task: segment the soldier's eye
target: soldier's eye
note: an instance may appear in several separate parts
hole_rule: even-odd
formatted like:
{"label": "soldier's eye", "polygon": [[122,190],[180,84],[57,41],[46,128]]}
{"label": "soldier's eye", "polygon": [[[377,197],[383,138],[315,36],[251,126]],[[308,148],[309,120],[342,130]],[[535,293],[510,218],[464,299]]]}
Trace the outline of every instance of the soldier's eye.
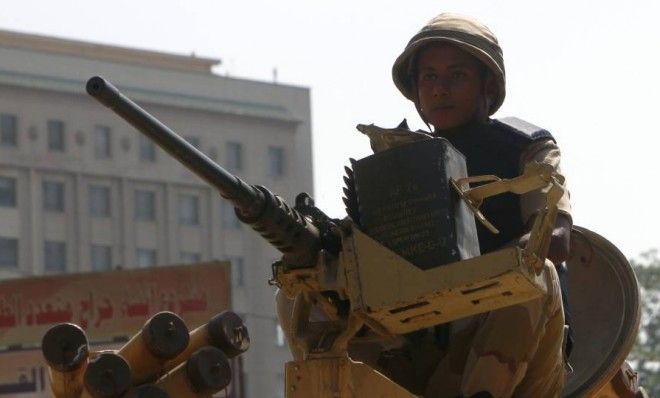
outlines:
{"label": "soldier's eye", "polygon": [[428,82],[432,82],[436,81],[438,77],[436,73],[430,72],[422,74],[421,79],[421,81]]}

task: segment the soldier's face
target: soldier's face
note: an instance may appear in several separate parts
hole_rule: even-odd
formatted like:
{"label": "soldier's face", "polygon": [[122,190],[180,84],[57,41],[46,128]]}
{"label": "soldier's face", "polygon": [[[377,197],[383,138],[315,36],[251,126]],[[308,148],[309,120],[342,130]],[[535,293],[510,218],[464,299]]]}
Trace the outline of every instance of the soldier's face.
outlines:
{"label": "soldier's face", "polygon": [[484,67],[476,58],[464,51],[450,44],[434,44],[423,49],[417,58],[417,78],[418,98],[422,114],[438,130],[448,129],[458,127],[477,118],[486,117],[488,105],[485,99],[485,78]]}

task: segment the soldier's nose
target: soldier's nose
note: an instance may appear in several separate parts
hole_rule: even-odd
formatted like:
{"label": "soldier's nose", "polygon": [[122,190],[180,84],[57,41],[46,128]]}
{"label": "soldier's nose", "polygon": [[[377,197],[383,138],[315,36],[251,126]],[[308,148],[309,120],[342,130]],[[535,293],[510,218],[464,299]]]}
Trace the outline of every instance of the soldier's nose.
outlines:
{"label": "soldier's nose", "polygon": [[450,93],[450,89],[449,85],[445,82],[441,81],[437,81],[439,82],[434,86],[433,95],[435,97],[441,97],[448,96]]}

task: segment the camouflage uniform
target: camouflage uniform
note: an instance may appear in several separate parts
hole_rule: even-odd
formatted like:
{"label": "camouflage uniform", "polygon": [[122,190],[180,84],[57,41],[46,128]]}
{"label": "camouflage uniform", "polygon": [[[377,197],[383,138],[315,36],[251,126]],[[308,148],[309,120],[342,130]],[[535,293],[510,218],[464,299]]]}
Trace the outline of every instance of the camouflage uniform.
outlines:
{"label": "camouflage uniform", "polygon": [[550,289],[545,296],[536,300],[452,322],[447,346],[442,349],[430,331],[420,340],[407,342],[398,349],[388,351],[374,362],[361,352],[351,352],[351,356],[369,363],[377,369],[412,392],[427,397],[541,397],[558,397],[563,389],[565,375],[562,348],[564,320],[557,274],[552,263],[547,262],[543,273]]}

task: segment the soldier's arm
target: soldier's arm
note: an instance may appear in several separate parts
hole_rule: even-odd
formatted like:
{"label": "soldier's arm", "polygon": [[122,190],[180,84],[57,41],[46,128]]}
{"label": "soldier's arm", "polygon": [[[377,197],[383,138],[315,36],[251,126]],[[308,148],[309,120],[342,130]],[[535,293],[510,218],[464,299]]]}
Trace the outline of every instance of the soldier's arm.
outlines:
{"label": "soldier's arm", "polygon": [[[558,212],[548,254],[548,258],[555,264],[559,264],[567,260],[570,249],[570,233],[572,226],[570,195],[567,189],[557,204],[558,208]],[[550,164],[554,167],[557,172],[561,172],[560,165],[561,154],[557,145],[552,140],[547,140],[534,143],[522,154],[520,163],[521,171],[525,164],[533,161]],[[544,190],[538,190],[521,195],[521,215],[531,229],[535,217],[545,204]],[[520,238],[519,244],[524,245],[530,237],[527,233]]]}

